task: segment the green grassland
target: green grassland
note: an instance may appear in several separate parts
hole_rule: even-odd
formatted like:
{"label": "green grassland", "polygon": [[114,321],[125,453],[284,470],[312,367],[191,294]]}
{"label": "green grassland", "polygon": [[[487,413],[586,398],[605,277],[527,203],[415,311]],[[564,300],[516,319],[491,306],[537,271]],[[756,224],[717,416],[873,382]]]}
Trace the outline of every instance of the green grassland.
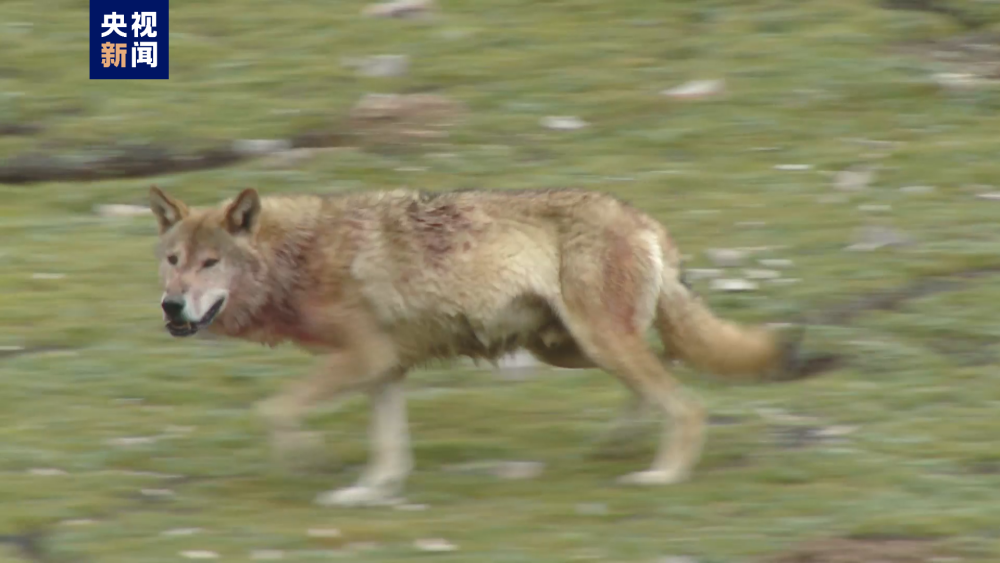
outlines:
{"label": "green grassland", "polygon": [[[996,445],[1000,407],[998,276],[971,277],[952,287],[810,329],[808,347],[844,354],[849,364],[815,379],[784,385],[727,385],[682,369],[679,374],[715,417],[702,463],[689,483],[650,490],[616,486],[613,477],[644,467],[652,457],[653,435],[617,458],[596,457],[592,443],[618,409],[625,393],[602,372],[546,370],[520,382],[461,365],[424,370],[410,377],[410,414],[417,465],[406,497],[426,510],[320,508],[311,503],[315,493],[350,483],[366,458],[366,404],[359,398],[316,414],[308,424],[326,435],[331,460],[294,475],[272,464],[263,426],[250,407],[310,368],[309,357],[291,348],[269,349],[233,342],[170,339],[160,323],[152,218],[106,218],[93,213],[95,204],[144,203],[151,182],[195,204],[208,204],[250,185],[265,193],[418,187],[426,190],[573,186],[614,192],[665,222],[694,267],[710,268],[705,249],[768,246],[752,257],[792,259],[783,276],[801,281],[738,294],[713,293],[704,280],[695,286],[722,315],[745,321],[784,320],[799,312],[817,317],[874,291],[912,286],[927,277],[1000,266],[1000,202],[975,197],[1000,180],[1000,88],[942,89],[930,76],[955,69],[919,45],[971,32],[948,14],[884,9],[869,0],[488,1],[444,0],[435,19],[410,20],[363,18],[359,1],[175,0],[172,4],[170,81],[88,81],[86,0],[7,0],[0,4],[0,124],[29,125],[33,133],[0,136],[0,163],[33,154],[84,155],[147,143],[194,151],[241,139],[287,138],[315,127],[334,127],[365,92],[431,92],[462,101],[470,113],[445,139],[386,150],[336,149],[287,167],[259,160],[201,172],[101,181],[0,186],[0,376],[0,561],[177,562],[185,551],[210,550],[226,561],[247,561],[255,550],[281,550],[285,560],[530,562],[643,561],[687,555],[702,563],[765,561],[801,542],[843,536],[926,538],[962,561],[1000,561],[1000,453]],[[360,78],[341,58],[407,53],[412,70],[397,78]],[[489,459],[545,462],[543,474],[513,481],[451,467]],[[846,251],[859,227],[885,225],[911,237],[911,244],[864,252]],[[725,93],[705,100],[678,101],[659,93],[687,80],[725,78]],[[876,178],[864,191],[844,192],[831,187],[831,173],[864,162],[879,166]],[[980,35],[997,28],[1000,12],[987,2],[953,2],[978,18]],[[590,125],[575,131],[549,131],[538,122],[549,115],[577,115]],[[438,536],[459,546],[453,553],[421,553],[413,541]],[[834,426],[836,439],[789,440]],[[315,528],[338,528],[339,538],[309,537]],[[809,164],[806,170],[776,170],[781,164]],[[933,192],[899,190],[912,185],[934,186]]]}

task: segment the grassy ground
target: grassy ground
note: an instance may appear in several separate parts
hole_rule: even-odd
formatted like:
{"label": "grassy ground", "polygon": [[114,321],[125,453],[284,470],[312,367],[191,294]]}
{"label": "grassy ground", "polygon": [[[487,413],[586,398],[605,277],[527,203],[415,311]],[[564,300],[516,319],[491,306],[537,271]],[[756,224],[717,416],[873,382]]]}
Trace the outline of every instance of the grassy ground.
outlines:
{"label": "grassy ground", "polygon": [[[142,203],[152,181],[194,203],[209,203],[251,184],[265,192],[344,189],[579,186],[615,192],[663,220],[697,267],[709,267],[702,251],[711,247],[773,247],[758,256],[795,260],[785,275],[801,282],[725,296],[697,286],[722,314],[745,321],[824,311],[858,295],[937,275],[1000,264],[1000,203],[974,197],[997,179],[1000,95],[996,89],[945,92],[928,78],[947,67],[894,50],[900,42],[926,41],[964,32],[948,15],[882,10],[869,1],[617,1],[444,0],[441,16],[433,21],[363,19],[359,2],[174,1],[171,17],[173,63],[169,82],[89,82],[86,64],[86,1],[0,2],[0,122],[38,125],[36,135],[0,137],[0,159],[35,151],[74,154],[91,146],[153,142],[191,148],[236,139],[284,137],[337,119],[362,93],[433,91],[466,102],[472,113],[447,142],[392,154],[346,149],[282,170],[254,162],[220,170],[126,181],[0,186],[0,346],[23,347],[29,353],[0,355],[0,561],[174,561],[186,550],[211,550],[225,560],[246,560],[252,550],[283,550],[286,560],[318,560],[351,551],[351,561],[399,561],[419,557],[459,561],[650,561],[683,554],[704,562],[745,562],[770,557],[801,541],[847,535],[935,538],[969,562],[1000,559],[1000,455],[996,451],[998,291],[989,276],[836,326],[815,326],[808,344],[850,356],[849,367],[797,385],[731,387],[681,372],[718,420],[693,481],[652,491],[616,487],[611,478],[648,464],[653,440],[623,459],[592,459],[590,444],[617,409],[623,394],[612,379],[598,372],[546,371],[519,383],[467,368],[429,370],[411,377],[410,413],[418,465],[407,497],[426,511],[320,509],[310,503],[316,492],[349,483],[365,458],[365,404],[357,399],[311,419],[344,464],[302,475],[284,475],[270,463],[262,427],[248,407],[308,368],[308,358],[292,349],[268,350],[240,343],[172,341],[161,327],[151,218],[107,219],[92,214],[95,203]],[[339,63],[341,57],[398,53],[412,56],[410,75],[391,79],[360,78]],[[547,469],[534,480],[508,481],[477,472],[448,472],[446,466],[493,459],[542,461]],[[846,252],[860,226],[886,224],[912,237],[914,244],[871,252]],[[674,102],[657,92],[690,79],[725,77],[727,94],[699,102]],[[830,187],[830,172],[870,160],[881,168],[869,189],[844,194]],[[572,132],[546,131],[538,122],[546,115],[577,115],[591,126]],[[440,555],[419,553],[412,542],[427,537],[445,537],[460,550]],[[791,448],[789,438],[832,426],[848,434]],[[311,528],[339,528],[340,539],[308,537]],[[910,185],[934,186],[929,194],[898,189]],[[809,164],[809,170],[776,170],[780,164]],[[890,148],[863,143],[863,139],[898,142]]]}

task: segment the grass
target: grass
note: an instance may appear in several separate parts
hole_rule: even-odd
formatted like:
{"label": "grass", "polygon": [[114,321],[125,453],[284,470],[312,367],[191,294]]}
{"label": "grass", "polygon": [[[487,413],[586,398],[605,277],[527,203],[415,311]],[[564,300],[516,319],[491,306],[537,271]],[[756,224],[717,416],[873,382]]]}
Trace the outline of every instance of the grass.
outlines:
{"label": "grass", "polygon": [[[285,475],[270,462],[263,428],[249,407],[310,367],[308,357],[292,348],[269,350],[237,342],[172,341],[160,326],[151,218],[103,219],[91,213],[95,203],[142,203],[151,182],[194,203],[210,203],[250,184],[267,193],[341,189],[578,186],[615,192],[665,221],[694,266],[707,267],[702,250],[712,247],[776,247],[760,256],[794,259],[787,275],[803,281],[739,295],[702,294],[725,316],[753,322],[824,310],[840,300],[924,277],[1000,263],[1000,204],[975,198],[976,185],[997,182],[999,91],[944,92],[928,79],[941,64],[896,53],[894,44],[943,38],[964,31],[946,15],[881,9],[867,1],[550,2],[445,0],[435,21],[374,20],[360,17],[361,2],[174,1],[171,14],[171,80],[111,83],[87,80],[85,0],[7,1],[0,5],[0,122],[39,125],[36,135],[0,137],[0,160],[35,151],[75,154],[90,148],[145,142],[192,148],[232,140],[282,137],[335,120],[364,92],[435,91],[467,103],[472,113],[447,142],[396,152],[339,150],[290,169],[272,169],[256,160],[230,168],[136,180],[0,186],[0,345],[49,351],[0,357],[0,536],[41,532],[42,561],[176,561],[183,550],[214,550],[225,560],[247,560],[250,550],[281,549],[289,561],[330,558],[324,550],[352,544],[351,561],[648,561],[685,554],[704,562],[741,562],[773,555],[800,541],[842,535],[938,537],[968,560],[997,561],[1000,494],[994,418],[1000,400],[994,359],[969,363],[966,355],[997,351],[996,282],[985,276],[955,290],[905,302],[898,311],[866,313],[845,326],[814,326],[809,346],[848,353],[852,365],[816,380],[781,386],[727,386],[681,370],[712,413],[734,421],[711,429],[704,460],[691,483],[657,490],[614,487],[613,477],[645,466],[653,443],[622,459],[593,459],[589,445],[620,405],[622,390],[601,372],[547,372],[523,382],[503,381],[487,371],[457,367],[423,371],[410,378],[410,413],[418,467],[408,487],[409,501],[429,505],[426,511],[320,509],[310,504],[315,493],[350,482],[366,456],[365,403],[357,399],[311,418],[343,465],[303,475]],[[775,409],[817,418],[812,424],[858,426],[842,440],[782,449],[767,414]],[[489,459],[529,459],[547,463],[541,477],[520,482],[446,471],[445,466]],[[360,78],[339,63],[340,57],[404,52],[413,58],[409,76],[389,79]],[[913,236],[914,245],[871,252],[844,252],[858,226],[887,223]],[[882,167],[872,187],[857,193],[833,192],[828,172],[868,160]],[[690,79],[725,77],[727,94],[699,102],[674,102],[657,92]],[[546,115],[578,115],[591,125],[574,132],[548,131],[538,123]],[[426,537],[445,537],[461,548],[452,554],[420,554],[411,544]],[[308,528],[340,528],[338,539],[308,538]],[[810,171],[779,171],[776,164],[812,164]],[[901,192],[908,185],[934,185],[930,194]],[[899,142],[889,152],[857,139]],[[0,557],[21,557],[9,541],[0,545]],[[202,528],[194,535],[161,535],[178,528]],[[123,447],[120,437],[155,437]],[[861,211],[861,205],[889,205],[889,211]],[[39,468],[60,468],[62,475],[38,475]]]}

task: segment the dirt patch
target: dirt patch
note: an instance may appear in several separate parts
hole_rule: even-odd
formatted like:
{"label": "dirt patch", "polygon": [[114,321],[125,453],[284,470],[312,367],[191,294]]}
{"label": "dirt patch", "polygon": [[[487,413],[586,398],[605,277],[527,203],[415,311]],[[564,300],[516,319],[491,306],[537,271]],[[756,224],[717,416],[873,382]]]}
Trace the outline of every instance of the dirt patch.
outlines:
{"label": "dirt patch", "polygon": [[955,6],[956,2],[945,0],[881,0],[878,6],[890,10],[900,10],[917,11],[937,14],[951,19],[966,29],[975,29],[980,28],[989,23],[989,19],[982,14],[975,13],[966,6],[961,7]]}
{"label": "dirt patch", "polygon": [[[136,178],[203,170],[230,166],[252,158],[272,155],[283,150],[327,148],[353,146],[396,146],[447,137],[447,129],[455,125],[466,112],[465,106],[444,96],[432,94],[365,95],[349,112],[346,118],[328,128],[305,131],[288,139],[263,141],[265,145],[283,148],[270,150],[246,150],[244,141],[236,141],[198,152],[154,144],[92,147],[70,154],[27,153],[15,156],[0,164],[0,184],[18,185],[45,182],[82,182],[112,179]],[[12,128],[5,134],[29,134],[40,131],[27,125]],[[0,123],[0,135],[4,131]]]}
{"label": "dirt patch", "polygon": [[948,67],[951,71],[968,74],[988,79],[1000,79],[1000,32],[965,34],[940,40],[905,43],[896,48],[896,52]]}
{"label": "dirt patch", "polygon": [[941,551],[934,542],[920,539],[863,539],[835,538],[809,542],[799,546],[790,551],[762,561],[762,563],[931,563],[941,558]]}
{"label": "dirt patch", "polygon": [[963,289],[973,280],[1000,274],[1000,265],[957,272],[951,274],[921,279],[900,287],[883,290],[864,295],[846,303],[834,306],[810,318],[810,324],[847,325],[863,314],[874,311],[894,311],[908,301],[940,293]]}

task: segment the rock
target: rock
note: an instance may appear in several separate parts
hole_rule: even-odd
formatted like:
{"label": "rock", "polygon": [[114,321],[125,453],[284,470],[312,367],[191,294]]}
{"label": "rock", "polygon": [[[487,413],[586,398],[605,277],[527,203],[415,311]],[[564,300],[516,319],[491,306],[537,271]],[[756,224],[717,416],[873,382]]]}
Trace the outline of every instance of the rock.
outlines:
{"label": "rock", "polygon": [[498,463],[493,472],[498,478],[509,480],[520,480],[536,478],[541,475],[545,468],[545,464],[541,462],[531,461],[507,461]]}
{"label": "rock", "polygon": [[167,537],[174,537],[189,536],[197,534],[201,532],[203,528],[179,528],[162,531],[160,535]]}
{"label": "rock", "polygon": [[408,512],[425,511],[430,507],[425,504],[399,504],[394,507],[396,510]]}
{"label": "rock", "polygon": [[838,172],[834,175],[833,182],[833,187],[838,190],[843,191],[856,191],[865,190],[875,177],[875,170],[870,167],[862,166],[845,169]]}
{"label": "rock", "polygon": [[576,505],[575,509],[577,514],[587,516],[603,516],[608,514],[609,510],[607,505],[603,503],[581,503]]}
{"label": "rock", "polygon": [[446,129],[456,124],[467,111],[464,105],[444,96],[433,94],[367,94],[358,101],[349,113],[349,122],[352,132],[370,141],[388,143],[441,138],[447,137]]}
{"label": "rock", "polygon": [[452,552],[458,549],[456,545],[444,539],[436,538],[431,538],[429,539],[419,539],[414,542],[414,545],[418,550],[428,552]]}
{"label": "rock", "polygon": [[812,169],[812,165],[804,164],[778,164],[780,165],[775,165],[774,169],[781,171],[804,171]]}
{"label": "rock", "polygon": [[141,489],[141,493],[143,496],[150,497],[162,498],[175,496],[174,491],[167,489]]}
{"label": "rock", "polygon": [[906,186],[899,188],[899,192],[910,194],[926,194],[931,193],[935,191],[935,186],[919,185],[914,185],[912,186]]}
{"label": "rock", "polygon": [[892,206],[890,205],[863,204],[863,205],[858,206],[858,210],[864,212],[887,212],[892,210]]}
{"label": "rock", "polygon": [[92,519],[69,519],[61,522],[61,524],[68,526],[83,526],[92,525],[97,523],[97,521]]}
{"label": "rock", "polygon": [[737,278],[733,278],[731,279],[718,279],[712,280],[710,287],[714,290],[728,292],[739,292],[754,291],[758,289],[759,287],[757,283],[748,280]]}
{"label": "rock", "polygon": [[549,116],[541,119],[540,122],[543,127],[554,130],[565,131],[577,130],[587,127],[588,123],[578,117],[572,116]]}
{"label": "rock", "polygon": [[238,140],[234,141],[232,147],[234,152],[243,156],[261,156],[270,154],[281,151],[286,151],[292,148],[291,144],[288,140],[278,139],[260,139],[256,140]]}
{"label": "rock", "polygon": [[715,265],[724,268],[737,266],[743,263],[747,257],[747,252],[741,250],[733,249],[713,248],[715,249],[709,249],[705,252],[710,261]]}
{"label": "rock", "polygon": [[679,86],[662,91],[661,93],[666,96],[677,99],[699,99],[718,95],[724,92],[725,88],[725,82],[721,79],[714,79],[710,80],[700,80],[690,81]]}
{"label": "rock", "polygon": [[380,78],[398,77],[406,75],[409,71],[410,65],[410,59],[408,55],[377,55],[373,56],[348,59],[344,61],[345,65],[356,69],[361,76]]}
{"label": "rock", "polygon": [[145,206],[122,204],[105,204],[103,205],[95,205],[93,209],[95,214],[104,217],[127,217],[144,216],[152,214],[151,208]]}
{"label": "rock", "polygon": [[366,16],[375,17],[414,18],[415,17],[426,16],[436,7],[433,0],[398,0],[394,1],[378,3],[367,6],[363,9],[362,14]]}
{"label": "rock", "polygon": [[840,425],[833,425],[816,430],[816,435],[822,437],[837,437],[844,436],[856,432],[859,428],[858,426]]}
{"label": "rock", "polygon": [[108,444],[113,446],[126,447],[150,444],[157,442],[157,437],[122,437],[120,438],[114,438],[107,441]]}
{"label": "rock", "polygon": [[342,535],[340,530],[336,528],[330,528],[320,529],[311,529],[307,530],[307,536],[314,538],[338,538]]}
{"label": "rock", "polygon": [[763,266],[770,268],[785,268],[793,266],[793,261],[789,259],[780,259],[772,258],[770,259],[762,259],[758,260],[758,263]]}
{"label": "rock", "polygon": [[937,73],[932,75],[932,80],[944,89],[954,91],[966,91],[990,84],[992,81],[970,73]]}
{"label": "rock", "polygon": [[721,276],[724,271],[720,269],[685,269],[684,272],[688,280],[692,281],[696,281],[715,278]]}
{"label": "rock", "polygon": [[976,197],[982,199],[996,201],[1000,201],[1000,192],[990,192],[977,194],[976,193]]}
{"label": "rock", "polygon": [[219,557],[218,553],[212,551],[202,550],[193,550],[191,551],[184,551],[180,552],[181,556],[188,559],[197,559],[201,560],[214,559],[218,559]]}
{"label": "rock", "polygon": [[44,476],[58,476],[65,475],[68,473],[63,470],[55,468],[34,468],[29,470],[29,475]]}
{"label": "rock", "polygon": [[279,550],[254,550],[250,552],[250,560],[279,560],[283,559],[285,555],[283,551]]}
{"label": "rock", "polygon": [[755,280],[766,280],[775,279],[780,277],[780,272],[774,270],[760,269],[745,269],[744,274],[748,279]]}
{"label": "rock", "polygon": [[911,242],[911,238],[892,228],[881,226],[867,226],[860,229],[856,232],[856,242],[847,247],[846,250],[851,251],[871,251],[890,246],[897,246],[907,244]]}
{"label": "rock", "polygon": [[67,274],[59,273],[35,273],[31,275],[31,279],[38,280],[56,280],[65,278]]}

